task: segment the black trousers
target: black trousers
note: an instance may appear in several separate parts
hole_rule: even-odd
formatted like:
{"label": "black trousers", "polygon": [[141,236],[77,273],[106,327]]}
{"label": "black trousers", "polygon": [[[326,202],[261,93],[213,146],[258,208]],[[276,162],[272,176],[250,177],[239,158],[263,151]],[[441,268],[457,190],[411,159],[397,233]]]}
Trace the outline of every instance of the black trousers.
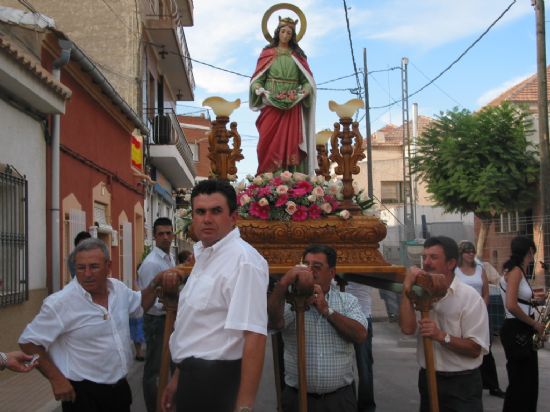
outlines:
{"label": "black trousers", "polygon": [[235,410],[238,391],[240,386],[241,360],[206,360],[192,357],[183,360],[178,366],[179,370],[179,378],[176,396],[176,412],[202,411],[215,412],[231,412]]}
{"label": "black trousers", "polygon": [[155,412],[156,408],[158,391],[158,384],[160,372],[165,316],[156,316],[145,314],[143,318],[143,326],[146,343],[146,351],[142,382],[143,392],[146,408],[148,412]]}
{"label": "black trousers", "polygon": [[[357,403],[354,389],[352,385],[348,385],[328,394],[308,394],[307,399],[307,408],[308,412],[357,412]],[[284,412],[299,412],[299,394],[297,389],[285,385],[282,395],[282,407]]]}
{"label": "black trousers", "polygon": [[507,371],[509,384],[507,389],[503,407],[503,412],[519,411],[526,412],[536,412],[537,408],[539,375],[538,372],[538,352],[532,349],[532,332],[526,324],[516,319],[506,319],[503,324],[500,334],[502,343],[507,361],[506,367]]}
{"label": "black trousers", "polygon": [[63,412],[130,412],[130,406],[132,402],[132,398],[131,389],[125,377],[115,384],[100,384],[86,380],[80,381],[70,381],[76,393],[76,397],[75,402],[62,402],[62,408]]}
{"label": "black trousers", "polygon": [[482,376],[483,389],[487,389],[492,390],[499,389],[499,385],[498,378],[495,361],[490,348],[489,353],[483,356],[482,364],[480,367],[481,376]]}
{"label": "black trousers", "polygon": [[[482,397],[482,380],[479,368],[469,371],[465,371],[464,374],[449,374],[442,372],[436,372],[436,376],[439,405],[439,410],[447,412],[483,412]],[[426,370],[422,368],[419,372],[418,385],[421,398],[420,412],[430,412],[430,401],[428,390]]]}

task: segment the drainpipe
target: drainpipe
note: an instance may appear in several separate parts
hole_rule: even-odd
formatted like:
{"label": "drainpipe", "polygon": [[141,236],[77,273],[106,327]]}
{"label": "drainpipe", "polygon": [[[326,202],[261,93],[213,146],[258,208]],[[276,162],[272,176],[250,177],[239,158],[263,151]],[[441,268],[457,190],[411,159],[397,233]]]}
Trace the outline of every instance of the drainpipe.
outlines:
{"label": "drainpipe", "polygon": [[[52,293],[58,291],[61,283],[60,278],[61,273],[60,256],[60,154],[60,114],[56,114],[53,118],[52,132],[51,175],[51,252],[52,286]],[[53,62],[52,69],[52,74],[55,79],[60,81],[61,73],[61,67],[68,63],[71,55],[72,42],[65,40],[59,40],[59,45],[61,49],[61,55]]]}

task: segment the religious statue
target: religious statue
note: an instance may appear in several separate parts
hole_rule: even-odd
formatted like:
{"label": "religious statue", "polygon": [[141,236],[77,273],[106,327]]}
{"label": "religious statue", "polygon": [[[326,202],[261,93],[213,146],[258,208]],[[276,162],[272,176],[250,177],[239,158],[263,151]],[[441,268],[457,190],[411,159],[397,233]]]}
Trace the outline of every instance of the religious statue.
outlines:
{"label": "religious statue", "polygon": [[[316,85],[305,54],[298,44],[305,31],[306,23],[304,14],[296,6],[283,5],[296,12],[301,19],[281,18],[272,38],[267,32],[267,19],[274,10],[274,6],[266,12],[262,25],[265,37],[269,43],[261,52],[251,81],[249,102],[252,110],[261,112],[256,123],[259,134],[259,140],[257,148],[258,162],[257,174],[282,170],[298,171],[313,175],[316,167],[316,152],[314,128]],[[300,33],[296,35],[296,26],[300,22]]]}

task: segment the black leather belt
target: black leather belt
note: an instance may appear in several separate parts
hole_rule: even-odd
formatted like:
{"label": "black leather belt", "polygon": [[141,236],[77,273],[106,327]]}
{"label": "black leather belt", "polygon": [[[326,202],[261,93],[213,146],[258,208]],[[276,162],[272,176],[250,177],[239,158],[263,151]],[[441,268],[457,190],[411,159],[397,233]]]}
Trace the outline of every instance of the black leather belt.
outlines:
{"label": "black leather belt", "polygon": [[[351,388],[351,384],[346,386],[342,387],[330,392],[324,393],[313,393],[309,392],[308,391],[307,396],[315,399],[323,399],[331,396],[337,393],[342,392],[350,388]],[[299,392],[298,389],[290,386],[287,386],[291,389],[297,393]]]}
{"label": "black leather belt", "polygon": [[[470,369],[472,370],[454,371],[436,371],[436,375],[444,377],[449,377],[474,374],[473,373],[479,370],[477,369]],[[425,368],[421,368],[425,373],[426,369]]]}

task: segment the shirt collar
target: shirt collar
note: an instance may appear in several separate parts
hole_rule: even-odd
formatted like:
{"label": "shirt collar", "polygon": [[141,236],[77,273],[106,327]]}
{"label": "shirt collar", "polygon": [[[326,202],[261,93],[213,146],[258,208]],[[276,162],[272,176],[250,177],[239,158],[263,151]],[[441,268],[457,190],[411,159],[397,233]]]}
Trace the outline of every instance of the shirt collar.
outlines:
{"label": "shirt collar", "polygon": [[208,247],[204,247],[202,241],[196,243],[194,246],[195,257],[198,258],[200,254],[210,249],[212,254],[222,247],[228,243],[240,238],[240,230],[236,227],[231,231],[224,237],[212,245]]}
{"label": "shirt collar", "polygon": [[156,246],[155,245],[153,250],[154,252],[155,253],[163,259],[164,259],[166,255],[170,256],[169,254],[163,251],[163,250]]}

